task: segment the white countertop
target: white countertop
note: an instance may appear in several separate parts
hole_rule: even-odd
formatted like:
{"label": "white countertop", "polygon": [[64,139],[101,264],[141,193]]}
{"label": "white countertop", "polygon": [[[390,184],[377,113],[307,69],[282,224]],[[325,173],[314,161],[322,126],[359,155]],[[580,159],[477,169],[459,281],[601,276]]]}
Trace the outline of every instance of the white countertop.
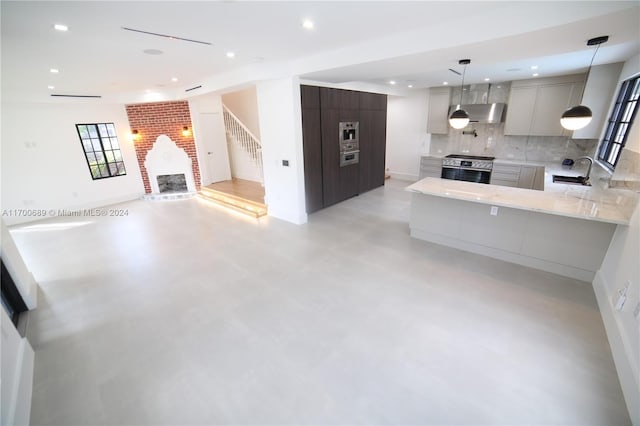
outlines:
{"label": "white countertop", "polygon": [[436,178],[425,178],[407,187],[407,191],[435,196],[537,212],[617,224],[628,225],[634,210],[638,203],[638,192],[620,189],[605,189],[605,182],[600,182],[599,172],[592,172],[593,186],[551,183],[552,174],[579,175],[583,172],[582,167],[567,171],[558,165],[558,170],[545,170],[545,190],[541,191]]}

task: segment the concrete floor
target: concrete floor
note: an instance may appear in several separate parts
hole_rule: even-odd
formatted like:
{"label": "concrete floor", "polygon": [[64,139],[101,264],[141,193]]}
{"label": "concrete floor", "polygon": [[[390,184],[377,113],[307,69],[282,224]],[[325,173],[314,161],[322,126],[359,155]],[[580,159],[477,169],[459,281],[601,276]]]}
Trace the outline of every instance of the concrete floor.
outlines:
{"label": "concrete floor", "polygon": [[309,223],[300,227],[271,218],[248,219],[197,199],[157,202],[141,200],[119,205],[129,216],[57,218],[12,229],[16,240],[41,287],[39,307],[31,316],[27,334],[36,352],[32,425],[153,424],[378,424],[624,425],[630,423],[591,284],[411,239],[408,228],[409,194],[402,191],[404,183],[391,180],[385,186],[309,216]]}

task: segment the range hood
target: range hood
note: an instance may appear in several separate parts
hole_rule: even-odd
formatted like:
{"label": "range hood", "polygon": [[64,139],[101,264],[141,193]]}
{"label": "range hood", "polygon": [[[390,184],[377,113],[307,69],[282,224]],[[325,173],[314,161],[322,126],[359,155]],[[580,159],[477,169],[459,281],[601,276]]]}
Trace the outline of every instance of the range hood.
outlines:
{"label": "range hood", "polygon": [[449,117],[452,112],[458,109],[464,109],[469,115],[470,119],[470,123],[483,123],[487,124],[500,123],[504,121],[505,103],[491,103],[487,104],[467,104],[459,106],[457,105],[452,105],[449,110]]}

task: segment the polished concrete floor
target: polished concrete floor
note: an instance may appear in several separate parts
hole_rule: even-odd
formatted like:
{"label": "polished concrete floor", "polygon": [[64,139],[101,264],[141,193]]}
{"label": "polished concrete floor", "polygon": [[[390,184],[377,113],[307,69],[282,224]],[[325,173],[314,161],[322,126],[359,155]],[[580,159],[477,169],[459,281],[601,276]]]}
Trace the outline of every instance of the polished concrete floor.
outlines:
{"label": "polished concrete floor", "polygon": [[390,180],[385,186],[309,216],[309,223],[300,227],[271,218],[249,219],[195,199],[159,202],[137,201],[119,205],[129,216],[59,218],[13,229],[15,239],[41,285],[40,304],[29,320],[28,335],[36,352],[32,418],[33,425],[261,424],[622,425],[630,423],[591,284],[411,239],[408,227],[409,194],[402,191],[403,183]]}

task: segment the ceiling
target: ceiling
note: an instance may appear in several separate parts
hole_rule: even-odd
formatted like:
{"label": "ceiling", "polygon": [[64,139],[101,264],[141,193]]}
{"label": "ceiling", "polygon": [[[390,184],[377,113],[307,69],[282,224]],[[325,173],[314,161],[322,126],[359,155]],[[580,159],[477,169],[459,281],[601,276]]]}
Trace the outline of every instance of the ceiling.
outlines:
{"label": "ceiling", "polygon": [[[594,64],[625,61],[640,51],[640,1],[493,2],[421,1],[404,2],[364,1],[347,2],[145,1],[135,2],[105,1],[4,1],[0,2],[2,46],[2,99],[49,100],[51,94],[98,95],[104,99],[129,102],[148,99],[174,99],[211,91],[223,92],[262,79],[299,75],[302,79],[337,84],[369,84],[390,92],[441,85],[444,81],[460,85],[460,77],[450,72],[449,68],[463,71],[457,62],[462,58],[471,58],[465,81],[478,84],[488,78],[493,82],[531,78],[535,71],[541,77],[585,71],[595,50],[585,44],[589,38],[609,34],[610,40],[599,48]],[[304,19],[312,20],[315,26],[311,31],[301,27]],[[69,31],[55,31],[54,24],[67,24]],[[127,30],[123,28],[174,36],[170,38]],[[179,37],[208,43],[186,42]],[[51,67],[60,70],[57,74],[50,73]],[[227,57],[227,52],[234,52],[234,58]]]}

